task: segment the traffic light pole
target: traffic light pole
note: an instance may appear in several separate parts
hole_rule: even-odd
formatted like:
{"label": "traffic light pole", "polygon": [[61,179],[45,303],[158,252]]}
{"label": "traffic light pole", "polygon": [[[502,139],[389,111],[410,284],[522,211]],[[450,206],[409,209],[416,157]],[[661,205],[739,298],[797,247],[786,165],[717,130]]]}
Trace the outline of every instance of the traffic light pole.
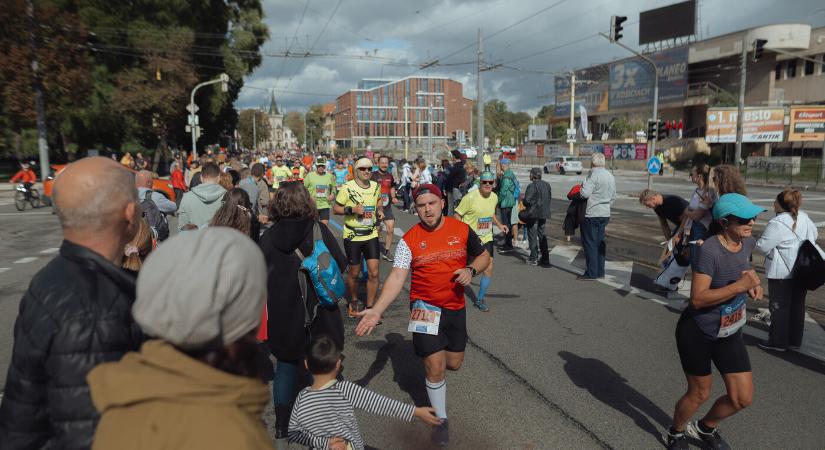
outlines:
{"label": "traffic light pole", "polygon": [[195,106],[194,98],[196,91],[202,87],[209,85],[220,83],[227,83],[229,79],[227,74],[223,73],[216,79],[198,84],[191,92],[189,105],[192,143],[192,151],[193,159],[197,157],[196,144],[197,138],[196,133],[197,129],[194,118],[196,105]]}
{"label": "traffic light pole", "polygon": [[743,128],[743,120],[745,99],[746,85],[747,50],[747,49],[747,36],[742,39],[741,45],[740,78],[740,85],[737,117],[736,126],[736,137],[734,161],[735,167],[739,168],[742,152]]}

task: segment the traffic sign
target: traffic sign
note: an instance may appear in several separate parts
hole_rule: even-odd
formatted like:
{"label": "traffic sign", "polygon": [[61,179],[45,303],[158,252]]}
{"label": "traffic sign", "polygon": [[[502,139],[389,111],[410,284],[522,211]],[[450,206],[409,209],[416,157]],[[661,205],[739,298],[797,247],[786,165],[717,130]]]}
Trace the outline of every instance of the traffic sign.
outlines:
{"label": "traffic sign", "polygon": [[647,162],[647,169],[650,174],[655,175],[661,171],[662,167],[662,163],[658,157],[654,156],[649,158]]}
{"label": "traffic sign", "polygon": [[199,107],[195,104],[189,104],[188,106],[187,104],[186,110],[191,113],[189,114],[194,114],[198,112],[199,111]]}

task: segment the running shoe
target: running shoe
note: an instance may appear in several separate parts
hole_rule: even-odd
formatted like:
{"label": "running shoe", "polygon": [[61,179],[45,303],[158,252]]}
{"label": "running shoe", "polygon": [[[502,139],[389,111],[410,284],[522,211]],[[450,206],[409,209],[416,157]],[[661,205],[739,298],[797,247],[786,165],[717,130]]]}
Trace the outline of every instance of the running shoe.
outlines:
{"label": "running shoe", "polygon": [[771,324],[771,315],[770,311],[766,309],[767,310],[765,310],[753,315],[750,320],[757,321],[761,321],[769,325]]}
{"label": "running shoe", "polygon": [[481,302],[476,301],[478,302],[474,302],[474,306],[483,312],[489,312],[489,308],[483,301]]}
{"label": "running shoe", "polygon": [[527,261],[526,259],[526,264],[533,266],[537,266],[539,265],[539,261],[536,259],[528,259]]}
{"label": "running shoe", "polygon": [[503,246],[499,247],[498,252],[501,253],[505,253],[510,252],[514,250],[514,247],[511,245],[507,246]]}
{"label": "running shoe", "polygon": [[786,347],[782,347],[771,344],[769,341],[761,341],[757,343],[758,347],[763,349],[764,350],[774,351],[779,352],[784,352],[788,349]]}
{"label": "running shoe", "polygon": [[686,428],[686,434],[694,438],[699,439],[704,442],[707,448],[714,450],[730,450],[730,447],[726,441],[722,438],[717,429],[714,428],[710,433],[705,433],[700,429],[698,421],[693,422],[689,422]]}
{"label": "running shoe", "polygon": [[347,313],[349,318],[357,318],[358,316],[357,303],[355,302],[349,302],[347,308]]}
{"label": "running shoe", "polygon": [[441,420],[441,424],[434,427],[431,436],[431,440],[434,445],[441,447],[447,447],[449,444],[449,438],[448,421],[446,418]]}
{"label": "running shoe", "polygon": [[385,249],[381,254],[382,258],[389,262],[394,262],[394,256],[389,252],[390,251]]}
{"label": "running shoe", "polygon": [[687,437],[685,432],[678,432],[672,431],[670,427],[665,431],[663,436],[666,446],[668,450],[689,450],[689,445]]}

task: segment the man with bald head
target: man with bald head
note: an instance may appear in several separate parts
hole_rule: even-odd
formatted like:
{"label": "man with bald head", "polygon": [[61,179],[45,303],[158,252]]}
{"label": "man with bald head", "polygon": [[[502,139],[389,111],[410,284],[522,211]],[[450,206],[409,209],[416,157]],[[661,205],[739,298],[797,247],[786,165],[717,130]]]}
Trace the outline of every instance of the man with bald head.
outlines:
{"label": "man with bald head", "polygon": [[151,199],[162,213],[167,214],[174,214],[177,209],[177,205],[173,202],[165,197],[162,193],[158,192],[152,190],[153,178],[153,173],[147,170],[140,170],[135,175],[135,183],[138,192],[138,196],[141,201],[146,200],[147,193],[151,193]]}
{"label": "man with bald head", "polygon": [[126,247],[138,229],[141,212],[132,174],[118,163],[104,157],[89,157],[69,165],[56,178],[53,191],[54,205],[63,230],[64,239],[58,255],[34,276],[21,301],[14,329],[14,345],[0,411],[0,440],[3,448],[16,449],[58,448],[63,449],[85,449],[91,447],[98,416],[92,404],[86,379],[87,373],[99,363],[119,360],[126,352],[138,350],[143,340],[142,334],[132,317],[131,308],[135,298],[135,274],[119,268]]}

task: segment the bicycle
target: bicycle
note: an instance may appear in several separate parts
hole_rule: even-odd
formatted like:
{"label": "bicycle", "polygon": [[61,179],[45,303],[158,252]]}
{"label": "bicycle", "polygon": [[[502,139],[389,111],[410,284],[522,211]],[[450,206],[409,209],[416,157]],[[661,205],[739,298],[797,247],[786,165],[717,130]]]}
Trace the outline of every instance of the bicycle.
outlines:
{"label": "bicycle", "polygon": [[42,207],[42,202],[38,191],[33,188],[27,189],[24,184],[18,184],[15,188],[15,206],[18,211],[24,211],[27,201],[33,209]]}

